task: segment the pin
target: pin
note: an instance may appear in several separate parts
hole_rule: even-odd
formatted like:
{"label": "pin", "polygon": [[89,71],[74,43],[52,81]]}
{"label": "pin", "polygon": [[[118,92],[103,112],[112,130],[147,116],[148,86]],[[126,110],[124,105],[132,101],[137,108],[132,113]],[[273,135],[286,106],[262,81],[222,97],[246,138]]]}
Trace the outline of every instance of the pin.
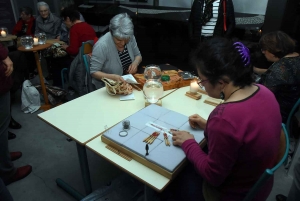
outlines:
{"label": "pin", "polygon": [[148,152],[149,148],[148,144],[147,143],[145,148],[146,150],[146,156],[150,154]]}

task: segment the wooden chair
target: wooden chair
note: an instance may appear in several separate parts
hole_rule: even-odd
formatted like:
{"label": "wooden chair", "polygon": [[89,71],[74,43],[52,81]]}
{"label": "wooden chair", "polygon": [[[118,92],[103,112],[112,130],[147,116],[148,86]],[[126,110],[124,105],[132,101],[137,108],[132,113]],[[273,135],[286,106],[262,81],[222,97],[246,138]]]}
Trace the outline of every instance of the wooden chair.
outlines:
{"label": "wooden chair", "polygon": [[251,201],[261,189],[261,188],[272,175],[274,175],[274,172],[283,164],[286,159],[288,155],[289,149],[289,136],[285,124],[282,124],[282,128],[285,138],[285,151],[283,156],[279,162],[271,169],[266,169],[265,171],[259,179],[250,190],[247,194],[243,201]]}

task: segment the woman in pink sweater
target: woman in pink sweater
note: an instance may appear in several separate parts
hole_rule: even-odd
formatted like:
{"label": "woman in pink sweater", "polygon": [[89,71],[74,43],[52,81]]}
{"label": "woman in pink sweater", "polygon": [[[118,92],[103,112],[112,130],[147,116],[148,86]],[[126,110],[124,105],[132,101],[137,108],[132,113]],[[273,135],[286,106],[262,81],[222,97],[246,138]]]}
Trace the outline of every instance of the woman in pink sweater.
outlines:
{"label": "woman in pink sweater", "polygon": [[[188,159],[194,167],[191,171],[183,171],[182,174],[194,174],[198,176],[179,175],[183,178],[189,178],[188,184],[180,183],[178,191],[180,195],[176,195],[176,200],[207,200],[238,201],[242,200],[250,189],[260,177],[266,168],[271,168],[276,164],[279,148],[281,125],[281,118],[279,106],[272,92],[263,86],[254,84],[252,76],[252,69],[250,62],[249,50],[240,42],[233,42],[223,38],[214,38],[200,45],[191,58],[192,64],[196,67],[200,79],[199,85],[205,89],[210,97],[224,99],[224,103],[217,106],[210,115],[207,121],[197,114],[190,116],[189,121],[191,127],[197,129],[204,129],[208,148],[208,153],[204,152],[199,146],[192,135],[184,131],[173,131],[173,144],[182,147]],[[266,200],[272,188],[273,182],[273,178],[271,178],[255,198],[254,201],[261,201]],[[192,193],[190,189],[194,189]]]}

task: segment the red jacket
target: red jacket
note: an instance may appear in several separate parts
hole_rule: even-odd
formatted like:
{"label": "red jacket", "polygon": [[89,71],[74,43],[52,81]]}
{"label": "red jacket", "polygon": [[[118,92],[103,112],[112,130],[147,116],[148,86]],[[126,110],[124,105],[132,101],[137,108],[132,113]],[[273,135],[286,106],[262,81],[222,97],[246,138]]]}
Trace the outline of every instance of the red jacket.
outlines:
{"label": "red jacket", "polygon": [[7,68],[5,64],[2,61],[7,58],[8,54],[8,50],[0,43],[0,94],[3,94],[9,91],[12,85],[12,80],[11,76],[7,77],[6,78],[5,74]]}
{"label": "red jacket", "polygon": [[29,35],[34,36],[35,30],[35,18],[32,16],[27,23],[29,25],[27,25],[26,34],[22,33],[22,28],[23,24],[26,24],[26,22],[24,20],[20,19],[17,23],[13,29],[12,33],[13,35],[17,35],[19,37],[23,35]]}

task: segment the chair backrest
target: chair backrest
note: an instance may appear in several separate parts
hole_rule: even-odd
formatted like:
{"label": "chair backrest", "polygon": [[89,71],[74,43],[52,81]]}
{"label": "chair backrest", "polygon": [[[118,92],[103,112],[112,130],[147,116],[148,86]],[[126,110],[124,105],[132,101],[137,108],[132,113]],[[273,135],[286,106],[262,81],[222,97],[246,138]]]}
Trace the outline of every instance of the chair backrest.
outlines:
{"label": "chair backrest", "polygon": [[92,53],[93,45],[88,42],[83,42],[81,48],[82,48],[81,53],[82,51],[82,56],[85,68],[88,73],[90,72],[89,61],[88,55]]}
{"label": "chair backrest", "polygon": [[296,111],[299,107],[300,103],[300,97],[298,100],[294,105],[292,109],[289,114],[286,124],[286,128],[287,128],[288,135],[290,135],[290,126],[292,118]]}
{"label": "chair backrest", "polygon": [[281,160],[271,169],[266,169],[265,171],[259,179],[250,190],[247,194],[243,201],[251,201],[261,189],[261,188],[266,182],[274,173],[284,162],[286,159],[288,155],[289,147],[289,138],[288,133],[286,127],[286,125],[282,123],[282,127],[285,137],[285,143],[286,147],[285,148],[285,152]]}

